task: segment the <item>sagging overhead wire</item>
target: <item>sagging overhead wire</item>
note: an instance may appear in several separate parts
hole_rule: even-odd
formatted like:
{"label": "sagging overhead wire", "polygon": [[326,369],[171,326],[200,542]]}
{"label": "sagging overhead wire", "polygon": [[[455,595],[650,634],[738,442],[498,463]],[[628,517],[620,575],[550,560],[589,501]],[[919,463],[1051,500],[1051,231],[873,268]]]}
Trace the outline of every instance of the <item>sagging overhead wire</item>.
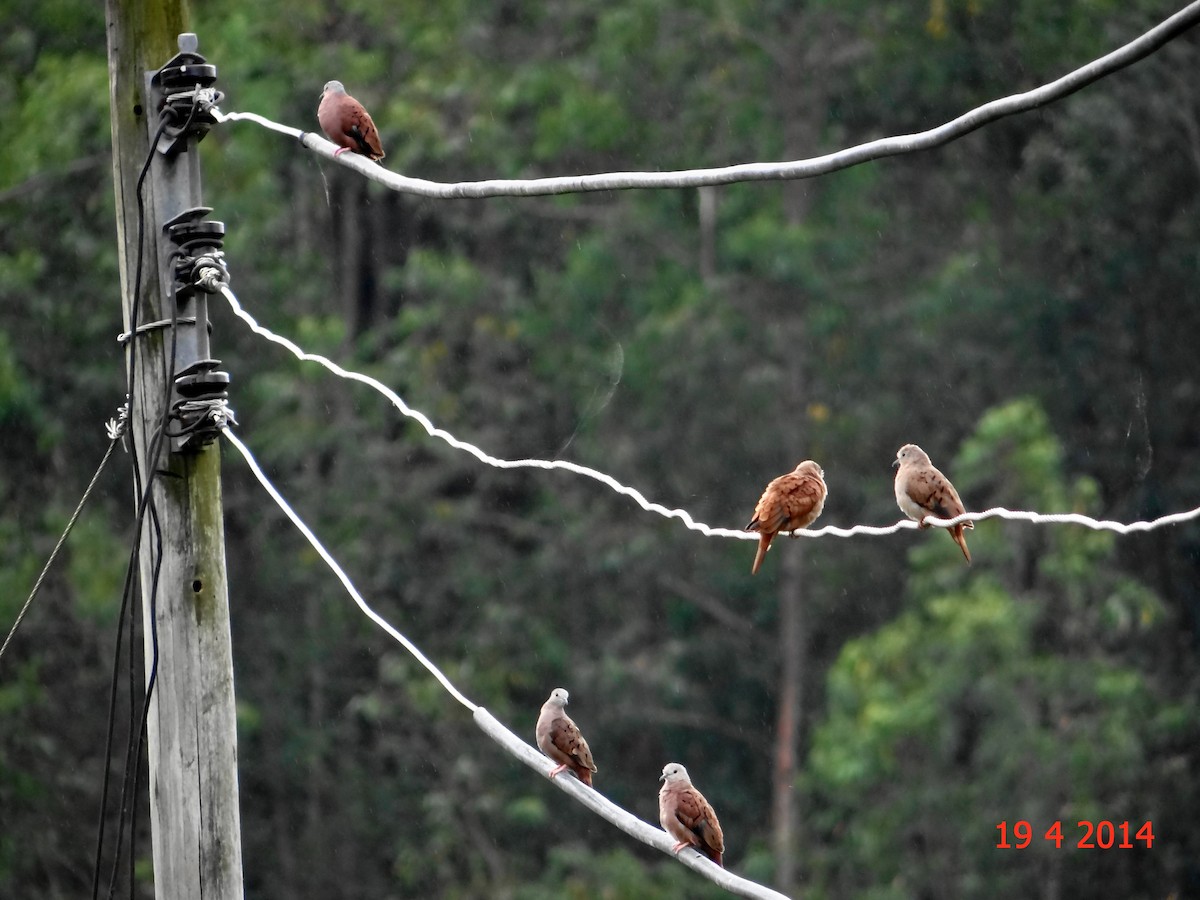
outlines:
{"label": "sagging overhead wire", "polygon": [[363,613],[401,645],[423,665],[459,703],[474,712],[478,707],[456,688],[446,675],[431,661],[406,637],[392,626],[369,606],[340,565],[268,479],[249,450],[233,433],[227,426],[222,426],[221,431],[229,442],[239,451],[255,476],[263,487],[334,573]]}
{"label": "sagging overhead wire", "polygon": [[[250,451],[226,425],[220,431],[242,457],[261,485],[334,573],[362,612],[404,648],[431,673],[451,696],[470,711],[477,727],[514,758],[546,777],[554,767],[554,762],[521,739],[487,711],[467,698],[434,663],[427,658],[416,645],[369,606],[340,565],[267,477]],[[665,832],[647,823],[613,802],[593,788],[587,787],[573,777],[562,777],[552,780],[553,784],[634,838],[676,858],[682,863],[731,893],[757,900],[786,900],[784,895],[718,866],[690,848],[674,855],[675,840]]]}
{"label": "sagging overhead wire", "polygon": [[[667,172],[623,172],[516,180],[494,179],[474,182],[442,183],[400,175],[355,154],[345,153],[336,161],[393,190],[425,197],[455,199],[509,196],[538,196],[584,192],[633,189],[687,188],[744,182],[802,179],[826,174],[873,160],[938,147],[999,119],[1043,106],[1073,93],[1095,81],[1139,61],[1200,22],[1200,0],[1197,0],[1129,43],[1049,83],[1032,90],[993,100],[937,127],[921,132],[878,139],[833,153],[798,161],[744,164],[725,167]],[[297,138],[306,148],[332,159],[338,147],[318,134],[280,124],[258,114],[239,112],[223,113],[213,108],[212,115],[217,122],[250,121],[277,132]]]}
{"label": "sagging overhead wire", "polygon": [[[645,511],[682,522],[688,529],[713,537],[758,541],[758,534],[739,529],[715,527],[696,520],[686,509],[667,507],[649,500],[637,489],[623,484],[612,476],[587,466],[562,460],[499,458],[435,425],[425,414],[412,408],[394,391],[373,377],[343,367],[324,356],[306,351],[294,342],[259,324],[241,305],[232,291],[226,286],[221,289],[236,316],[246,323],[254,333],[285,348],[300,360],[317,363],[341,378],[362,383],[382,394],[405,416],[418,422],[429,435],[473,456],[484,464],[501,469],[532,468],[546,470],[560,469],[598,481],[617,493],[630,498]],[[981,512],[969,512],[951,519],[926,518],[926,524],[947,528],[963,521],[981,521],[994,518],[1043,524],[1073,524],[1124,535],[1151,530],[1200,518],[1200,507],[1159,517],[1153,520],[1128,523],[1110,520],[1100,520],[1078,513],[1043,513],[994,507]],[[845,538],[860,536],[884,536],[920,527],[914,521],[903,519],[891,525],[879,526],[859,524],[846,528],[831,525],[797,531],[795,535],[811,538],[830,536]]]}
{"label": "sagging overhead wire", "polygon": [[611,476],[586,466],[562,460],[526,459],[509,460],[496,457],[438,427],[423,413],[410,407],[398,394],[372,376],[346,369],[324,356],[308,352],[292,341],[260,325],[241,305],[232,291],[224,286],[222,292],[236,315],[246,323],[258,335],[285,348],[300,360],[318,363],[341,378],[366,384],[384,396],[405,416],[419,423],[430,436],[440,439],[454,448],[468,453],[487,465],[503,469],[529,468],[566,470],[599,481],[618,493],[630,497],[642,508],[668,518],[679,518],[690,529],[697,530],[710,536],[741,537],[743,533],[724,529],[716,529],[694,520],[685,509],[671,509],[649,501],[637,490],[622,484]]}

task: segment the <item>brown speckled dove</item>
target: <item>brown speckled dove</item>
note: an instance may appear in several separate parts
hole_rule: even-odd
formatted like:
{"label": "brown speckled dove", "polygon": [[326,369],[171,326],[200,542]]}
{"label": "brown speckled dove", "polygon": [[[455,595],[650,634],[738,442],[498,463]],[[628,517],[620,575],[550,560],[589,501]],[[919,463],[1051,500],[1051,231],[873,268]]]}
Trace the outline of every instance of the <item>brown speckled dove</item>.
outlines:
{"label": "brown speckled dove", "polygon": [[334,80],[327,82],[324,88],[317,114],[320,125],[327,137],[340,148],[334,153],[335,157],[348,150],[365,156],[374,161],[381,161],[385,155],[378,133],[371,117],[359,102],[347,94],[342,82]]}
{"label": "brown speckled dove", "polygon": [[564,706],[568,703],[569,693],[565,688],[555,688],[542,706],[536,726],[536,742],[541,751],[558,765],[548,775],[552,779],[569,768],[586,786],[592,786],[592,774],[598,771],[587,743],[574,722],[565,712]]}
{"label": "brown speckled dove", "polygon": [[752,567],[752,574],[756,574],[775,535],[781,531],[793,531],[804,528],[816,520],[822,512],[827,493],[821,467],[813,460],[805,460],[792,472],[776,478],[770,482],[756,505],[753,519],[744,529],[760,533],[759,545]]}
{"label": "brown speckled dove", "polygon": [[[899,449],[893,467],[897,469],[894,485],[895,495],[899,508],[911,519],[917,521],[922,528],[930,527],[923,520],[929,516],[944,519],[955,518],[966,511],[954,486],[931,462],[929,456],[916,444],[907,444]],[[965,521],[948,529],[952,538],[960,547],[967,562],[971,563],[971,556],[964,535],[964,529],[975,527],[971,521]]]}
{"label": "brown speckled dove", "polygon": [[723,833],[712,806],[692,784],[686,768],[678,763],[668,763],[663,769],[660,780],[664,783],[659,793],[660,823],[664,830],[678,842],[672,850],[677,854],[686,846],[692,846],[718,865],[723,866],[722,859],[724,848]]}

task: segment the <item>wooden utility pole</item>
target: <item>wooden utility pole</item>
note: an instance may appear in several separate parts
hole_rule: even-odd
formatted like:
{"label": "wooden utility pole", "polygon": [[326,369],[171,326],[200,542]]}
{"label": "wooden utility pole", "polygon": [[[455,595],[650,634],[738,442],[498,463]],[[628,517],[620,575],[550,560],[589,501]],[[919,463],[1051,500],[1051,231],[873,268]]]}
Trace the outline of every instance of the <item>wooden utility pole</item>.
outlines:
{"label": "wooden utility pole", "polygon": [[[147,79],[183,47],[176,39],[186,28],[183,0],[106,0],[115,198],[125,331],[127,359],[134,381],[129,428],[144,482],[155,472],[153,495],[161,537],[161,560],[153,529],[148,522],[142,530],[140,564],[147,673],[153,656],[152,631],[157,634],[158,664],[148,717],[148,755],[155,893],[160,900],[226,900],[243,896],[232,660],[217,443],[198,441],[178,452],[170,440],[161,440],[156,458],[149,458],[155,436],[161,427],[174,373],[166,372],[174,330],[177,361],[208,347],[205,321],[187,327],[181,322],[195,313],[196,299],[187,298],[188,308],[175,309],[174,266],[163,224],[199,203],[199,172],[195,137],[175,156],[155,152],[145,183],[141,284],[136,286],[139,230],[137,184],[160,116]],[[167,325],[136,331],[138,325],[163,322]],[[134,322],[135,289],[141,292]],[[160,562],[155,593],[155,562]]]}

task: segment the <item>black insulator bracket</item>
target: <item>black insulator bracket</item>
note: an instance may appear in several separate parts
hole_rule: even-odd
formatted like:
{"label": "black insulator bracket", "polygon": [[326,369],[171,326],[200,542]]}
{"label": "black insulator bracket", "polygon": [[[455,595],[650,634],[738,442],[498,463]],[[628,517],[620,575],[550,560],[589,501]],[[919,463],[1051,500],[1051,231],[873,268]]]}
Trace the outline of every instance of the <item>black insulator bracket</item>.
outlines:
{"label": "black insulator bracket", "polygon": [[216,120],[211,111],[223,98],[223,94],[214,87],[217,79],[217,69],[198,52],[198,37],[192,33],[185,33],[178,36],[179,52],[151,77],[151,108],[168,121],[155,148],[162,154],[170,156],[186,150],[189,137],[201,141]]}
{"label": "black insulator bracket", "polygon": [[[233,420],[226,404],[231,379],[229,373],[219,370],[220,360],[210,358],[207,328],[193,327],[185,333],[181,328],[177,347],[179,368],[174,375],[174,388],[171,414],[176,424],[170,435],[174,453],[199,448],[214,438],[222,426]],[[208,326],[207,295],[218,293],[230,281],[223,250],[225,223],[208,219],[210,207],[192,207],[182,211],[163,224],[163,231],[171,248],[171,273],[178,322],[194,312],[196,325],[203,321]]]}
{"label": "black insulator bracket", "polygon": [[177,302],[184,305],[194,292],[216,293],[230,281],[223,251],[225,227],[223,222],[206,220],[212,209],[207,207],[195,207],[183,211],[164,224],[164,232],[176,249],[173,267],[174,286]]}
{"label": "black insulator bracket", "polygon": [[171,410],[171,418],[174,424],[169,434],[173,452],[186,452],[199,449],[216,437],[222,426],[235,422],[232,412],[227,405],[228,389],[231,379],[229,373],[219,370],[220,359],[205,359],[196,362],[179,372],[174,379],[174,398]]}

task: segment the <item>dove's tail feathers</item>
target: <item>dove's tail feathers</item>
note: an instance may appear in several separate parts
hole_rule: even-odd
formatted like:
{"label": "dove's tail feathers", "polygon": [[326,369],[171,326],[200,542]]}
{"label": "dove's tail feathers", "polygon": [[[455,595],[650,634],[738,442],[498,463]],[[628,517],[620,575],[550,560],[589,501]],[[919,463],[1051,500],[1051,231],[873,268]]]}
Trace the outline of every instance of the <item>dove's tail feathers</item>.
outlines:
{"label": "dove's tail feathers", "polygon": [[772,540],[774,536],[773,534],[761,533],[757,552],[752,567],[752,575],[757,574]]}
{"label": "dove's tail feathers", "polygon": [[954,526],[950,529],[951,536],[961,549],[968,564],[971,564],[971,555],[967,545],[964,533],[964,527],[969,523],[961,523]]}
{"label": "dove's tail feathers", "polygon": [[592,771],[587,767],[580,765],[576,765],[574,768],[574,772],[582,783],[590,787],[593,787],[592,775]]}

